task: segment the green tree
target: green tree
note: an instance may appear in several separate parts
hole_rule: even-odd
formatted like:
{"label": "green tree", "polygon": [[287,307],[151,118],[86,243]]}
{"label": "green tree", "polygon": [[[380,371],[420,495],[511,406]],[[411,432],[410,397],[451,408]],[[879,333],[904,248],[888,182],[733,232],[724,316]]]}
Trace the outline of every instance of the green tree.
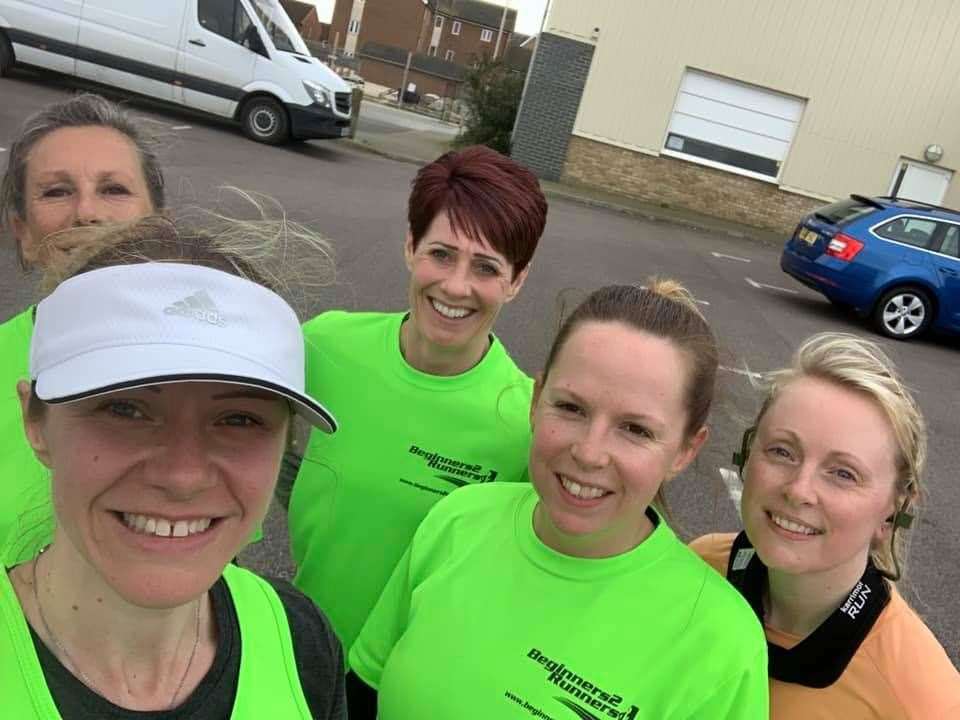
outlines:
{"label": "green tree", "polygon": [[524,78],[522,74],[511,69],[503,62],[483,59],[477,66],[469,71],[464,82],[464,103],[466,107],[463,129],[454,144],[460,147],[480,144],[488,146],[504,154],[510,154],[510,139],[522,93]]}

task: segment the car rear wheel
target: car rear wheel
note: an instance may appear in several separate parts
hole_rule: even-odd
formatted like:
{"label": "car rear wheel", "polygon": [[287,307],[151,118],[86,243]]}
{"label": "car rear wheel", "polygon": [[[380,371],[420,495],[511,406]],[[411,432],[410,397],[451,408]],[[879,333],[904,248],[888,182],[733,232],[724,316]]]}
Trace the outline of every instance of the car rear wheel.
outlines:
{"label": "car rear wheel", "polygon": [[276,101],[267,97],[256,97],[246,102],[244,106],[241,118],[242,126],[245,134],[253,140],[269,144],[280,144],[289,140],[289,123],[285,109]]}
{"label": "car rear wheel", "polygon": [[879,332],[894,339],[905,340],[916,338],[925,331],[932,319],[933,305],[927,293],[917,288],[901,287],[889,291],[882,296],[875,308],[873,317],[874,323]]}

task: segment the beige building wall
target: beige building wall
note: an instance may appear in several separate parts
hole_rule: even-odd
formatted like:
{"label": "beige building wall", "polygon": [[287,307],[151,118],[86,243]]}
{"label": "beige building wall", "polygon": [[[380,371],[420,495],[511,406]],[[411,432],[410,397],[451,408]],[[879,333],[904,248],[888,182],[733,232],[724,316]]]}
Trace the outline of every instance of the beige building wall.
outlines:
{"label": "beige building wall", "polygon": [[[589,0],[553,0],[543,31],[595,45],[595,53],[574,129],[574,136],[649,155],[660,155],[684,70],[690,67],[806,99],[806,106],[777,182],[782,189],[818,198],[841,197],[853,192],[880,195],[888,194],[899,157],[923,160],[924,147],[935,142],[946,150],[939,166],[956,171],[960,162],[960,3],[952,0]],[[960,180],[954,179],[943,202],[960,207]]]}

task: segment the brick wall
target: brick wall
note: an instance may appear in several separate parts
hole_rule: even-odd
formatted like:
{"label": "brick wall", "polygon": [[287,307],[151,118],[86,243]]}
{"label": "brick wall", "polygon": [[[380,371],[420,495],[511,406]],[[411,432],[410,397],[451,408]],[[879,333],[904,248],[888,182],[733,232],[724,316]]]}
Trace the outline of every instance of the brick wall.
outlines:
{"label": "brick wall", "polygon": [[571,135],[562,179],[601,188],[605,190],[650,202],[688,209],[700,213],[756,227],[788,233],[793,231],[800,217],[815,208],[824,205],[824,201],[784,191],[774,184],[667,156],[655,157]]}
{"label": "brick wall", "polygon": [[[430,21],[431,13],[427,12],[421,0],[366,0],[361,20],[357,43],[358,52],[368,40],[415,51],[419,37],[422,45],[424,36],[429,40],[429,29],[425,25]],[[346,40],[353,0],[336,0],[329,34],[331,42],[337,41],[337,46],[342,48]]]}
{"label": "brick wall", "polygon": [[331,20],[329,34],[329,42],[337,48],[342,48],[345,43],[347,35],[347,30],[353,3],[353,0],[336,0]]}
{"label": "brick wall", "polygon": [[316,9],[314,9],[305,17],[299,28],[301,36],[306,40],[308,39],[317,42],[326,42],[330,40],[330,25],[325,23],[320,22],[317,16]]}
{"label": "brick wall", "polygon": [[366,0],[357,49],[362,49],[364,42],[371,41],[412,50],[417,46],[417,40],[425,31],[421,32],[425,17],[430,12],[426,12],[423,3],[418,0]]}
{"label": "brick wall", "polygon": [[[392,88],[399,88],[403,78],[403,67],[369,58],[362,58],[358,71],[366,81]],[[417,91],[420,95],[431,93],[444,97],[455,97],[457,93],[457,83],[446,79],[416,71],[412,68],[408,74],[407,83],[416,83]]]}
{"label": "brick wall", "polygon": [[539,39],[530,69],[513,136],[512,157],[530,168],[541,177],[550,180],[558,180],[563,172],[568,146],[595,48],[591,45],[543,32]]}

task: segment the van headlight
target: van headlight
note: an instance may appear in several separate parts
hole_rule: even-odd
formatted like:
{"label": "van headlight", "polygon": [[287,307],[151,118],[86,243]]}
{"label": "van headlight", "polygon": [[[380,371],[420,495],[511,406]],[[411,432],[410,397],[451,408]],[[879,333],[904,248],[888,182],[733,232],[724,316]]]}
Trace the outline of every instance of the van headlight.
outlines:
{"label": "van headlight", "polygon": [[317,84],[309,81],[304,81],[303,85],[307,93],[312,99],[314,103],[322,108],[332,108],[331,96],[328,90]]}

